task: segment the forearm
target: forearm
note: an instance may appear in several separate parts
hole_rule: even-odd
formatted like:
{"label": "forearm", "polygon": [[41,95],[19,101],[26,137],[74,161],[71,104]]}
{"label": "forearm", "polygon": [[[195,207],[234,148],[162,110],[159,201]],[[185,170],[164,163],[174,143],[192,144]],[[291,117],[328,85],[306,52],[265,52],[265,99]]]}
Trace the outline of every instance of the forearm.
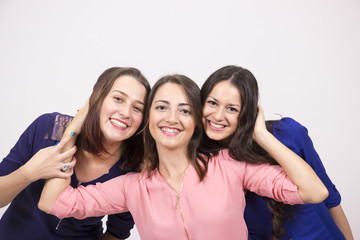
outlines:
{"label": "forearm", "polygon": [[[45,212],[48,212],[52,207],[55,203],[57,199],[64,189],[70,184],[71,180],[71,174],[70,176],[64,179],[60,178],[53,178],[46,180],[46,181],[41,194],[38,205],[39,209]],[[67,151],[73,147],[76,141],[76,137],[74,135],[73,137],[65,136],[65,132],[62,140],[59,144],[60,149],[61,147],[61,152]],[[70,155],[61,162],[71,162],[73,158],[73,155]],[[72,167],[73,167],[75,163],[73,162],[71,163]],[[73,131],[71,130],[73,129],[69,128],[66,130]],[[72,169],[67,172],[73,172],[73,170]]]}
{"label": "forearm", "polygon": [[[65,137],[70,135],[73,136],[70,140],[70,141],[66,143],[63,147],[63,151],[66,151],[76,144],[77,137],[79,133],[80,135],[82,125],[85,118],[87,114],[87,105],[86,105],[80,109],[77,113],[74,118],[68,126],[64,132],[62,139],[62,141]],[[70,162],[71,160],[71,158],[66,161],[64,162]]]}
{"label": "forearm", "polygon": [[[65,178],[66,179],[60,178],[53,178],[46,180],[46,181],[41,194],[38,205],[39,209],[45,212],[48,212],[52,207],[61,193],[70,183],[71,179],[70,174],[69,177]],[[67,151],[67,150],[72,148],[75,143],[76,139],[76,137],[63,137],[62,141],[59,144],[60,149],[61,147],[61,152]],[[73,155],[67,155],[69,156],[62,161],[63,162],[69,162],[73,159]],[[76,162],[72,162],[71,164],[72,168]],[[67,172],[73,173],[72,169]]]}
{"label": "forearm", "polygon": [[343,210],[340,204],[338,206],[331,208],[329,208],[329,211],[334,221],[343,234],[347,240],[352,240],[354,239],[352,233],[349,223]]}
{"label": "forearm", "polygon": [[[54,178],[52,179],[48,179],[45,184],[38,204],[39,209],[47,213],[52,207],[63,190],[70,184],[71,178],[64,179]],[[66,151],[74,146],[76,142],[77,136],[80,133],[82,124],[87,114],[87,104],[80,109],[77,113],[75,117],[66,129],[62,138],[61,146],[62,152]],[[64,139],[69,135],[73,136],[67,141],[63,144]],[[72,157],[70,157],[62,162],[72,162]]]}
{"label": "forearm", "polygon": [[30,174],[28,170],[27,171],[26,166],[22,166],[17,170],[5,176],[1,176],[0,179],[0,192],[3,194],[0,194],[0,208],[4,207],[5,206],[11,202],[19,193],[31,183],[36,180],[38,180],[35,176],[37,175],[35,174]]}
{"label": "forearm", "polygon": [[268,132],[262,132],[256,134],[256,142],[270,154],[279,164],[284,170],[288,176],[294,183],[298,188],[298,192],[301,199],[306,203],[317,203],[322,201],[328,196],[328,192],[325,186],[322,182],[318,177],[312,168],[302,159],[297,155],[276,139],[273,135]]}
{"label": "forearm", "polygon": [[54,178],[46,181],[40,197],[38,205],[39,209],[45,212],[49,212],[50,210],[54,205],[57,199],[65,188],[66,188],[70,183],[71,178],[64,179]]}
{"label": "forearm", "polygon": [[[76,135],[80,134],[83,123],[87,115],[88,111],[88,101],[85,105],[78,110],[74,118],[68,126],[65,131],[63,137],[71,134],[72,133],[76,134]],[[74,143],[75,145],[75,142]]]}

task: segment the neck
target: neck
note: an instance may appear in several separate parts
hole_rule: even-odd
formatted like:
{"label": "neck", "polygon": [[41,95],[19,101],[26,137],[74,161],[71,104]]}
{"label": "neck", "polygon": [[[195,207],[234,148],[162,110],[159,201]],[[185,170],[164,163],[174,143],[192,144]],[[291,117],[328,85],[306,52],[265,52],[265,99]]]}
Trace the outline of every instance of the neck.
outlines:
{"label": "neck", "polygon": [[109,143],[103,142],[103,145],[106,150],[109,154],[103,153],[106,158],[106,155],[115,155],[121,153],[122,145],[123,142],[122,141],[120,142],[113,142]]}
{"label": "neck", "polygon": [[77,164],[76,162],[75,170],[76,176],[80,182],[87,182],[96,179],[101,176],[108,173],[111,167],[120,159],[121,155],[121,148],[116,149],[118,150],[114,150],[108,153],[102,153],[98,156],[83,150],[84,149],[79,149],[76,154]]}
{"label": "neck", "polygon": [[187,156],[186,151],[186,149],[179,149],[175,150],[161,149],[158,148],[159,164],[159,171],[160,173],[165,179],[172,178],[182,177],[190,162],[190,160]]}
{"label": "neck", "polygon": [[158,148],[159,160],[159,167],[158,167],[160,175],[164,178],[168,185],[170,185],[177,193],[179,197],[181,191],[181,187],[185,176],[186,171],[190,163],[190,159],[188,158],[186,153],[186,149],[173,150],[161,149]]}

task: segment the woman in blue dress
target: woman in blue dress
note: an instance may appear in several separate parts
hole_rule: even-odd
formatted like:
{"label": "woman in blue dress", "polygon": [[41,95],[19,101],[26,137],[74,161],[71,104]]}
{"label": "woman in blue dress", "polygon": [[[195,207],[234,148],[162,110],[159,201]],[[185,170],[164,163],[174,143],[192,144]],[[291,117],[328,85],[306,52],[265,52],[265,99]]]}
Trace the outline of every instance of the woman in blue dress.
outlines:
{"label": "woman in blue dress", "polygon": [[[249,239],[253,240],[280,239],[325,239],[353,239],[349,224],[340,204],[341,198],[339,193],[327,175],[324,167],[308,135],[306,128],[291,118],[284,118],[277,121],[268,121],[267,126],[274,135],[281,142],[305,160],[313,169],[329,190],[329,197],[320,204],[310,204],[292,207],[263,198],[251,192],[247,192],[246,199],[245,219],[249,232]],[[258,107],[258,87],[256,79],[250,71],[238,66],[226,66],[219,69],[209,76],[201,88],[201,97],[203,109],[204,138],[203,151],[214,153],[223,148],[229,148],[232,157],[239,160],[254,163],[270,162],[272,164],[277,164],[252,138]]]}

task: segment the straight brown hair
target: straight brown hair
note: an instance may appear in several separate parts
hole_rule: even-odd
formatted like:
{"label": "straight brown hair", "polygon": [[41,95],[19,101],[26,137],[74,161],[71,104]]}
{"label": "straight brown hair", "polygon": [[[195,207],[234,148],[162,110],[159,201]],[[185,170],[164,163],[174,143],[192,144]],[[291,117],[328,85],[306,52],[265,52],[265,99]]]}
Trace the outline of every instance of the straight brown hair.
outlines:
{"label": "straight brown hair", "polygon": [[146,105],[146,112],[145,117],[146,121],[144,135],[144,139],[145,151],[142,172],[150,176],[152,170],[158,167],[159,161],[155,140],[153,138],[150,133],[149,126],[149,119],[150,109],[152,105],[152,102],[157,91],[161,86],[167,83],[173,83],[182,86],[184,90],[191,109],[191,113],[196,125],[194,131],[187,148],[187,153],[191,163],[194,167],[201,182],[204,178],[207,171],[207,162],[202,156],[197,153],[197,149],[201,141],[201,132],[203,131],[203,127],[201,119],[201,113],[200,90],[196,83],[189,78],[183,75],[169,75],[163,77],[157,81],[150,92],[148,101]]}
{"label": "straight brown hair", "polygon": [[[150,91],[150,85],[147,80],[137,68],[113,67],[104,71],[99,77],[93,88],[93,91],[89,99],[89,110],[82,127],[77,143],[78,147],[101,158],[101,153],[107,153],[107,152],[102,143],[104,137],[100,128],[100,113],[104,100],[110,91],[115,81],[122,76],[129,76],[133,77],[145,87],[146,91],[145,99],[147,99]],[[127,171],[140,171],[140,164],[144,154],[142,138],[141,134],[139,134],[139,129],[143,129],[144,117],[139,128],[133,136],[123,141],[122,161],[123,160],[122,168]]]}

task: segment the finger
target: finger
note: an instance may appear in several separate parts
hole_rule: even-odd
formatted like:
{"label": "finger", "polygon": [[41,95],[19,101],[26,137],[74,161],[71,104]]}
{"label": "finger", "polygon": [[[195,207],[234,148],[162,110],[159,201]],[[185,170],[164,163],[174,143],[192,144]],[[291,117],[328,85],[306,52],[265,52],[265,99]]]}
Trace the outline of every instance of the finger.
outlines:
{"label": "finger", "polygon": [[263,109],[261,105],[258,105],[258,112],[259,112],[263,113]]}
{"label": "finger", "polygon": [[74,157],[73,155],[72,160],[70,163],[70,167],[72,170],[75,166],[77,161],[75,155]]}
{"label": "finger", "polygon": [[60,170],[58,177],[59,178],[65,179],[71,177],[74,171],[73,172],[73,168],[69,169],[69,170],[65,172],[61,172]]}
{"label": "finger", "polygon": [[72,161],[68,163],[69,168],[70,169],[66,171],[62,171],[60,167],[60,172],[58,176],[58,177],[62,178],[66,178],[70,177],[73,173],[74,171],[74,167],[76,163],[76,159],[75,156],[73,156]]}
{"label": "finger", "polygon": [[56,145],[57,149],[63,150],[64,146],[65,147],[67,143],[69,143],[72,137],[73,136],[69,135],[67,136],[62,138],[60,142]]}
{"label": "finger", "polygon": [[[74,156],[71,161],[71,162],[66,163],[67,165],[68,163],[68,170],[64,171],[61,166],[60,168],[60,172],[59,172],[57,177],[62,178],[67,178],[71,176],[74,172],[74,168],[76,163],[76,160],[75,156]],[[62,163],[62,167],[64,164],[64,163]]]}
{"label": "finger", "polygon": [[60,161],[63,162],[69,162],[73,159],[72,158],[76,152],[78,147],[74,146],[64,152],[58,155],[60,155]]}

